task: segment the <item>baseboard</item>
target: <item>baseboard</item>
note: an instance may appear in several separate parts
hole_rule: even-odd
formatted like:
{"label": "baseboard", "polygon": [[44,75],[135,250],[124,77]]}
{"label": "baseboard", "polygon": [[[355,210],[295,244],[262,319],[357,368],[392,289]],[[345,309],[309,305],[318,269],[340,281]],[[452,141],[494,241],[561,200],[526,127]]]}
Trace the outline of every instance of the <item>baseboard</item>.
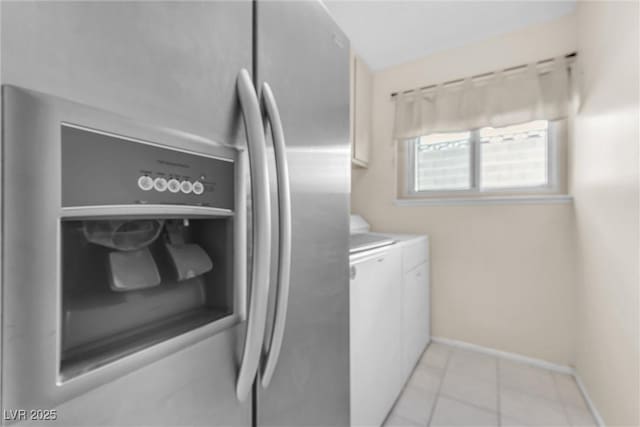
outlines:
{"label": "baseboard", "polygon": [[560,373],[571,375],[575,378],[577,384],[585,400],[599,427],[606,427],[602,418],[595,405],[588,394],[585,386],[580,377],[577,373],[574,368],[566,365],[555,364],[550,362],[535,358],[530,357],[515,353],[507,352],[466,342],[462,341],[439,337],[432,337],[433,342],[439,343],[463,349],[470,350],[497,357],[522,363]]}
{"label": "baseboard", "polygon": [[605,427],[606,425],[595,405],[591,399],[583,382],[581,378],[574,369],[573,375],[584,398],[599,427]]}
{"label": "baseboard", "polygon": [[574,371],[572,367],[553,363],[539,359],[530,357],[515,353],[507,352],[470,343],[446,338],[436,337],[432,337],[432,341],[460,348],[471,350],[509,360],[517,361],[518,362],[564,374],[573,375]]}

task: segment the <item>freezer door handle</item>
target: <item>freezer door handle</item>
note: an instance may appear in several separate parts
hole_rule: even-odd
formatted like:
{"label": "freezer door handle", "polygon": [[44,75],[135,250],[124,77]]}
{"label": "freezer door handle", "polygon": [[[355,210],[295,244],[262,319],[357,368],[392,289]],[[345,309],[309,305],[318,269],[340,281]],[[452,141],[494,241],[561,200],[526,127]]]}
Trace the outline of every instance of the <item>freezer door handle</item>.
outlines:
{"label": "freezer door handle", "polygon": [[269,122],[273,141],[278,189],[279,233],[278,285],[273,332],[263,371],[261,384],[264,388],[268,387],[273,376],[278,361],[284,335],[286,320],[290,284],[291,252],[292,239],[290,182],[284,134],[279,111],[275,98],[269,84],[265,82],[262,87],[262,93],[266,117]]}
{"label": "freezer door handle", "polygon": [[251,297],[248,315],[243,354],[237,381],[236,395],[239,401],[244,401],[250,393],[259,365],[264,337],[269,289],[269,277],[271,253],[271,214],[268,169],[264,130],[258,98],[250,76],[246,70],[242,69],[239,73],[237,80],[237,91],[243,116],[247,140],[250,167],[251,171],[253,236],[253,263],[251,271]]}

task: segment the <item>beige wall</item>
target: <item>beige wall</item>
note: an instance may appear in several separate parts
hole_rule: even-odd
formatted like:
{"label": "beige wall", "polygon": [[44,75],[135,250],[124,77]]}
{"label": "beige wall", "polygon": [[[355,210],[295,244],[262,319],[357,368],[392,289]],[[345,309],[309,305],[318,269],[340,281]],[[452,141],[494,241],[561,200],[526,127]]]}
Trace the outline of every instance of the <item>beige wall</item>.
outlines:
{"label": "beige wall", "polygon": [[353,169],[352,180],[352,210],[365,216],[375,229],[401,232],[426,233],[431,236],[432,260],[432,334],[437,336],[460,340],[542,359],[561,364],[571,364],[573,351],[574,292],[573,283],[573,208],[571,204],[557,205],[524,205],[401,207],[394,206],[395,195],[392,139],[393,105],[389,96],[391,92],[418,87],[565,54],[577,49],[575,16],[571,15],[555,21],[484,41],[476,44],[431,55],[423,59],[378,72],[374,77],[372,148],[369,169]]}
{"label": "beige wall", "polygon": [[640,361],[639,338],[639,226],[638,171],[639,149],[639,58],[638,3],[586,2],[578,5],[579,50],[582,73],[581,108],[576,118],[573,178],[579,255],[578,274],[577,371],[607,425],[640,426],[639,391]]}

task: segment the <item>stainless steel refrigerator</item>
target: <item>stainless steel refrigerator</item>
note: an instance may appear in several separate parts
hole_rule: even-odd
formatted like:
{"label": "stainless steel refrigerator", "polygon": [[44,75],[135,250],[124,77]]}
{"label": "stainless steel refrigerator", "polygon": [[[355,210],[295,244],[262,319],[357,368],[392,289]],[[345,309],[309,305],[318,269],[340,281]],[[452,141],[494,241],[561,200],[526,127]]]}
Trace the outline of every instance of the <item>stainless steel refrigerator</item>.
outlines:
{"label": "stainless steel refrigerator", "polygon": [[[118,425],[236,425],[325,426],[349,424],[348,250],[349,172],[349,42],[318,1],[238,1],[220,2],[1,2],[2,104],[2,395],[3,424]],[[123,320],[108,317],[124,306],[137,321],[161,305],[136,303],[151,295],[167,307],[224,301],[187,326],[162,328],[159,322],[143,343],[116,348],[93,364],[63,358],[68,323],[66,276],[92,268],[73,264],[89,254],[69,246],[79,235],[89,240],[106,211],[116,219],[109,226],[134,218],[136,227],[162,228],[166,246],[192,255],[184,281],[113,295],[103,289],[94,295],[110,295],[111,306],[96,317],[81,317],[73,326],[89,337],[98,329],[107,331]],[[172,169],[190,162],[222,168],[216,185],[200,178],[206,190],[230,206],[188,205],[201,181],[172,172],[162,180],[192,179],[180,203],[167,202],[170,191],[156,186],[163,196],[148,206],[107,205],[113,187],[103,181],[127,174],[119,162],[137,158],[130,143],[143,141],[145,156]],[[192,284],[194,270],[224,272],[210,285]],[[81,188],[83,207],[65,205],[75,185]],[[105,302],[97,296],[73,313],[82,316]],[[109,251],[82,241],[96,258]],[[139,176],[137,193],[145,189],[147,175]],[[162,214],[161,221],[151,218],[150,205]],[[118,265],[118,257],[111,259],[111,276]],[[108,149],[83,152],[94,144]],[[187,295],[188,285],[203,292]],[[78,283],[68,294],[84,292]],[[100,137],[117,141],[100,146]],[[153,254],[162,276],[162,261]],[[86,166],[88,155],[96,166]]]}

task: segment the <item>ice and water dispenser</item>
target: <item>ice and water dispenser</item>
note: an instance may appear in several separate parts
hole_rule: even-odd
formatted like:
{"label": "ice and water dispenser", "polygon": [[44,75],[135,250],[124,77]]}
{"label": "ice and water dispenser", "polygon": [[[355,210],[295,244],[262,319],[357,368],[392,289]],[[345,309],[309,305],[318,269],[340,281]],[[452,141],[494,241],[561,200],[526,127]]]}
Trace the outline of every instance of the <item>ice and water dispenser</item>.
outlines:
{"label": "ice and water dispenser", "polygon": [[61,197],[63,214],[60,221],[61,306],[60,378],[67,380],[150,346],[232,315],[237,303],[234,275],[238,240],[234,239],[236,191],[236,162],[234,150],[220,151],[214,156],[182,150],[65,123],[61,129]]}

